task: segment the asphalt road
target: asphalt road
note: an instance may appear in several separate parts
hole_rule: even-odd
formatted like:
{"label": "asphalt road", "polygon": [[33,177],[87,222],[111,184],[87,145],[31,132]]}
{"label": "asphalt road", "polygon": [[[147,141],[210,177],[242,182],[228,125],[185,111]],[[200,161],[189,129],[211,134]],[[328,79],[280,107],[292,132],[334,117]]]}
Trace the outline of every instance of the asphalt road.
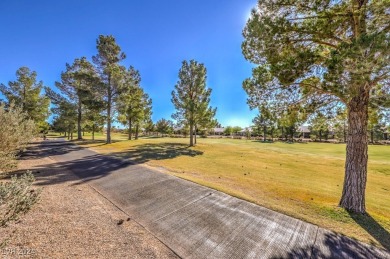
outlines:
{"label": "asphalt road", "polygon": [[390,258],[390,253],[356,241],[294,218],[281,214],[220,192],[176,177],[165,174],[144,165],[137,165],[111,157],[98,154],[90,150],[76,146],[64,141],[47,140],[43,142],[38,148],[29,151],[38,156],[49,156],[58,162],[54,166],[69,169],[143,226],[182,258]]}

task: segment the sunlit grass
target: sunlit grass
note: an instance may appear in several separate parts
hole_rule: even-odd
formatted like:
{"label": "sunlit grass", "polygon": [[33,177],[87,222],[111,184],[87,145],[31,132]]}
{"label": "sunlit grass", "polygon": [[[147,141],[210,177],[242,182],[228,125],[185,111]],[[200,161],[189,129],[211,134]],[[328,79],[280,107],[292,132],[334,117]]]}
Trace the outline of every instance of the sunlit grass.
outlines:
{"label": "sunlit grass", "polygon": [[[198,145],[193,148],[188,148],[188,139],[166,138],[142,138],[136,141],[125,141],[126,135],[116,134],[113,139],[122,140],[106,146],[103,141],[91,142],[87,141],[79,144],[85,144],[98,152],[111,154],[140,163],[146,163],[152,166],[163,167],[171,174],[230,194],[266,207],[370,243],[381,244],[386,247],[390,247],[390,146],[370,146],[366,203],[368,212],[372,218],[355,218],[345,211],[337,207],[341,195],[344,174],[345,144],[337,144],[308,143],[308,144],[267,143],[245,140],[221,139],[198,139]],[[105,136],[99,135],[95,137],[102,140]]]}

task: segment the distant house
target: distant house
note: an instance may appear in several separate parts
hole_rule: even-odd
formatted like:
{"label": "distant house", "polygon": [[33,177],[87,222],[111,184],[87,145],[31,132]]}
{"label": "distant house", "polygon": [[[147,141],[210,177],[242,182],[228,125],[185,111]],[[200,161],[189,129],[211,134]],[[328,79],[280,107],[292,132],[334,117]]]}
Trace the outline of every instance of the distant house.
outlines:
{"label": "distant house", "polygon": [[298,129],[298,131],[302,137],[303,138],[310,138],[310,132],[311,132],[309,128],[309,126],[299,126]]}
{"label": "distant house", "polygon": [[223,135],[224,133],[225,128],[223,127],[219,127],[221,128],[214,128],[209,132],[213,135]]}
{"label": "distant house", "polygon": [[182,127],[174,127],[173,130],[174,133],[180,133],[180,131],[184,128]]}
{"label": "distant house", "polygon": [[252,135],[253,130],[252,127],[247,127],[243,129],[239,132],[237,133],[242,136],[248,135],[247,134],[248,131],[250,135],[251,133]]}

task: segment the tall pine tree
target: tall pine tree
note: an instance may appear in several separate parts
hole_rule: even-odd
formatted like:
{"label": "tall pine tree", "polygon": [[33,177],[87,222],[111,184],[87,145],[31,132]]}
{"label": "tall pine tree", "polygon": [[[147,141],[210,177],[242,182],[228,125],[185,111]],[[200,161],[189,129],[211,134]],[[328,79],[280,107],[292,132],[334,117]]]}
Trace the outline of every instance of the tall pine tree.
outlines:
{"label": "tall pine tree", "polygon": [[347,107],[348,119],[347,149],[343,192],[339,205],[350,211],[365,213],[365,193],[367,177],[367,138],[368,106],[373,105],[389,105],[390,93],[390,85],[386,83],[390,76],[389,68],[390,60],[389,32],[390,28],[389,1],[351,0],[329,1],[289,0],[261,0],[253,11],[243,32],[245,40],[242,45],[243,53],[246,59],[258,65],[253,71],[253,77],[243,82],[251,103],[274,103],[276,94],[286,106],[300,104],[310,111],[339,102]]}
{"label": "tall pine tree", "polygon": [[61,73],[61,81],[55,83],[56,86],[69,102],[73,103],[77,110],[77,139],[82,139],[82,125],[83,114],[85,111],[85,104],[89,102],[89,100],[93,98],[92,92],[94,89],[92,88],[99,83],[93,65],[84,57],[74,60],[73,65],[66,64],[66,71]]}
{"label": "tall pine tree", "polygon": [[8,99],[8,104],[13,103],[17,106],[21,107],[22,111],[26,113],[28,118],[33,120],[36,124],[38,126],[38,130],[42,130],[46,128],[46,120],[49,115],[49,108],[50,100],[45,96],[40,94],[44,87],[42,81],[37,82],[37,74],[35,71],[31,71],[28,67],[20,67],[16,72],[17,77],[16,81],[10,81],[7,86],[3,84],[0,84],[0,92]]}
{"label": "tall pine tree", "polygon": [[201,125],[205,125],[209,122],[213,120],[217,109],[209,106],[210,101],[211,89],[206,87],[206,69],[204,65],[194,60],[189,61],[191,62],[183,61],[182,66],[179,72],[179,79],[172,94],[172,101],[177,111],[172,117],[180,124],[189,126],[190,136],[190,146],[194,146],[194,132],[196,135],[196,128]]}
{"label": "tall pine tree", "polygon": [[123,71],[123,79],[120,88],[121,93],[117,101],[117,106],[119,114],[119,120],[123,124],[128,126],[128,139],[131,141],[133,129],[133,125],[135,128],[135,139],[139,138],[138,137],[139,130],[143,123],[149,120],[151,115],[151,108],[152,102],[148,95],[144,91],[140,85],[141,77],[138,71],[131,66],[127,71]]}
{"label": "tall pine tree", "polygon": [[107,135],[106,142],[107,144],[111,143],[111,127],[115,102],[119,94],[119,82],[121,79],[121,68],[119,64],[126,56],[121,50],[120,46],[116,42],[115,38],[110,35],[108,36],[100,35],[97,41],[97,46],[98,54],[95,56],[93,56],[93,61],[97,68],[100,78],[102,85],[102,90],[106,104],[106,117]]}

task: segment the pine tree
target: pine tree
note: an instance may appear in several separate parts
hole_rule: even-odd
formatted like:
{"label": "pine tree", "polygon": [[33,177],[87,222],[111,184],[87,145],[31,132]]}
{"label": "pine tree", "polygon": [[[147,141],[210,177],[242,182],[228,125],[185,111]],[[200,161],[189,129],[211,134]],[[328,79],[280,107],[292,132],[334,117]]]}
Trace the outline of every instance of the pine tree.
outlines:
{"label": "pine tree", "polygon": [[389,1],[344,0],[336,1],[280,0],[261,0],[253,11],[243,32],[245,40],[242,45],[243,52],[246,59],[258,65],[253,71],[252,77],[244,82],[244,87],[249,95],[250,103],[274,103],[276,95],[287,106],[299,103],[310,112],[338,102],[347,106],[348,122],[347,147],[344,187],[339,205],[352,212],[365,213],[365,193],[367,177],[367,135],[368,107],[373,104],[380,105],[389,105],[390,87],[385,81],[389,79],[390,49],[389,42],[390,18],[388,14]]}
{"label": "pine tree", "polygon": [[50,99],[53,106],[51,109],[52,113],[56,115],[53,121],[53,126],[55,126],[55,130],[60,132],[63,131],[67,133],[68,139],[73,139],[73,133],[76,128],[77,123],[78,119],[77,105],[78,104],[68,99],[64,96],[54,91],[51,88],[47,87],[45,88],[46,94]]}
{"label": "pine tree", "polygon": [[309,127],[311,136],[317,138],[318,136],[320,143],[322,140],[324,136],[327,141],[330,129],[330,123],[331,119],[326,117],[323,113],[319,112],[315,114],[315,115],[310,121],[310,125]]}
{"label": "pine tree", "polygon": [[173,122],[169,120],[163,119],[161,119],[157,121],[155,125],[156,129],[157,132],[163,134],[161,135],[167,134],[171,134],[173,131]]}
{"label": "pine tree", "polygon": [[257,127],[258,131],[262,131],[263,137],[263,142],[267,141],[266,140],[267,132],[268,127],[269,128],[273,129],[272,128],[276,122],[274,117],[273,117],[271,112],[265,107],[261,107],[263,108],[259,108],[259,113],[252,121],[256,127]]}
{"label": "pine tree", "polygon": [[151,116],[152,102],[148,95],[144,91],[140,86],[141,78],[139,72],[132,67],[129,67],[128,71],[123,71],[123,79],[120,88],[121,93],[118,98],[117,105],[119,114],[118,118],[121,123],[128,126],[128,139],[131,140],[132,134],[133,126],[135,126],[135,139],[138,139],[139,130],[145,121],[149,120]]}
{"label": "pine tree", "polygon": [[335,116],[332,118],[331,123],[335,136],[339,141],[342,140],[345,144],[347,137],[346,135],[347,133],[348,124],[347,119],[347,112],[345,108],[346,107],[341,107],[337,109],[336,108]]}
{"label": "pine tree", "polygon": [[93,57],[93,61],[96,66],[99,74],[102,85],[102,90],[106,104],[106,113],[107,135],[106,143],[108,144],[111,143],[111,127],[114,108],[114,105],[119,94],[119,83],[121,79],[122,81],[121,74],[122,70],[119,64],[126,57],[119,46],[116,42],[114,37],[110,35],[108,36],[100,35],[97,41],[97,46],[98,54]]}
{"label": "pine tree", "polygon": [[0,85],[0,92],[6,97],[8,101],[9,106],[12,102],[17,106],[21,107],[23,112],[27,114],[28,118],[33,120],[38,127],[38,130],[41,131],[45,128],[47,123],[45,121],[49,115],[49,108],[50,100],[45,96],[40,94],[44,87],[42,81],[37,82],[37,74],[35,71],[31,71],[28,67],[20,67],[16,72],[17,77],[16,81],[10,81],[7,86],[3,84]]}
{"label": "pine tree", "polygon": [[194,146],[194,132],[196,135],[196,128],[199,126],[204,125],[213,120],[217,109],[209,106],[210,101],[211,89],[206,87],[206,69],[204,65],[193,60],[189,61],[191,62],[183,61],[182,66],[179,72],[179,80],[175,86],[175,89],[172,93],[172,102],[176,109],[176,113],[172,116],[180,125],[189,125],[190,135],[190,146]]}
{"label": "pine tree", "polygon": [[74,60],[73,65],[66,64],[66,71],[61,73],[61,81],[55,83],[56,86],[65,97],[67,101],[73,103],[77,110],[77,139],[82,139],[82,126],[83,112],[85,109],[85,104],[91,99],[93,99],[92,91],[94,86],[99,83],[94,68],[91,63],[84,57]]}
{"label": "pine tree", "polygon": [[85,127],[87,130],[92,132],[92,140],[95,140],[95,133],[103,128],[106,119],[102,114],[102,113],[105,107],[104,102],[98,97],[102,97],[98,94],[93,94],[94,98],[88,100],[85,104],[86,109],[85,112]]}

